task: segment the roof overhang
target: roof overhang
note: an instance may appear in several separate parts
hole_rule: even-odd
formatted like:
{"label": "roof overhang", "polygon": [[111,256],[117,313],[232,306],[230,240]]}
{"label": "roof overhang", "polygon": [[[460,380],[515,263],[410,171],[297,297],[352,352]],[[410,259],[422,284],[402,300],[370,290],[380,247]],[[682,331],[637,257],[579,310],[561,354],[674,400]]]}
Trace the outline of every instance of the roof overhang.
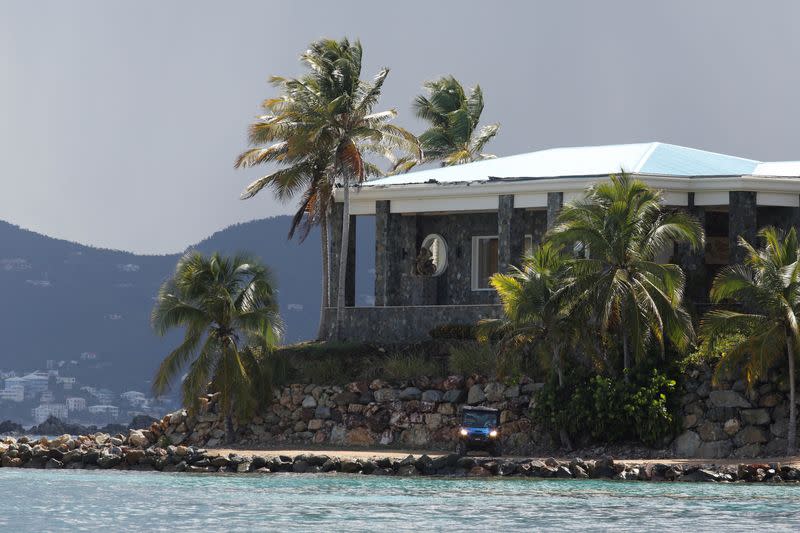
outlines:
{"label": "roof overhang", "polygon": [[[423,183],[383,186],[365,186],[353,188],[351,192],[351,215],[370,215],[375,213],[375,201],[391,200],[390,211],[395,213],[461,212],[497,210],[499,195],[515,195],[515,207],[535,209],[547,207],[547,192],[562,192],[565,203],[582,197],[588,187],[597,182],[609,179],[610,175],[598,176],[579,176],[527,179],[523,178],[452,183]],[[630,174],[654,188],[662,191],[666,205],[688,206],[688,193],[695,193],[694,204],[700,206],[727,205],[729,191],[750,191],[757,192],[757,205],[795,207],[800,206],[800,178],[795,177],[733,176],[706,176],[696,177]],[[335,192],[335,201],[342,202],[343,191],[340,187]]]}

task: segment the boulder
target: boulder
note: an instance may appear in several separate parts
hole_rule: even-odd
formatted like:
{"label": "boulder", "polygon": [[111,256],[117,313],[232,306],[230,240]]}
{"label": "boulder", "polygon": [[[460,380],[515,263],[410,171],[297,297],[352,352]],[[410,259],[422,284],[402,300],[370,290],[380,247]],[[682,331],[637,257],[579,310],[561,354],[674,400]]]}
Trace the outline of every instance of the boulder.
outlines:
{"label": "boulder", "polygon": [[469,390],[467,398],[467,403],[471,405],[475,405],[480,403],[486,400],[486,396],[483,389],[479,384],[474,384]]}
{"label": "boulder", "polygon": [[741,424],[737,418],[733,418],[726,421],[723,426],[723,430],[727,436],[731,436],[735,435],[741,428]]}
{"label": "boulder", "polygon": [[769,413],[765,408],[759,408],[755,409],[744,409],[739,412],[743,423],[746,425],[762,425],[769,424],[771,420]]}
{"label": "boulder", "polygon": [[465,394],[462,389],[450,389],[445,392],[442,398],[442,402],[455,403],[462,403],[464,399]]}
{"label": "boulder", "polygon": [[703,441],[717,441],[726,438],[726,434],[723,429],[722,425],[714,422],[706,421],[699,426],[696,431]]}
{"label": "boulder", "polygon": [[352,403],[358,403],[361,394],[349,391],[344,391],[337,394],[332,397],[332,401],[336,403],[339,407],[346,406]]}
{"label": "boulder", "polygon": [[331,411],[330,407],[318,405],[315,409],[314,414],[314,418],[325,420],[331,418]]}
{"label": "boulder", "polygon": [[367,428],[359,427],[360,428],[355,428],[347,432],[343,442],[347,445],[360,446],[370,446],[375,444],[375,439]]}
{"label": "boulder", "polygon": [[317,402],[313,395],[306,395],[303,400],[301,406],[304,408],[313,408],[317,407]]}
{"label": "boulder", "polygon": [[725,440],[720,440],[708,442],[704,442],[698,447],[697,456],[701,458],[705,458],[709,459],[714,458],[721,458],[728,457],[731,453],[733,446],[730,440],[724,439]]}
{"label": "boulder", "polygon": [[422,402],[435,403],[441,402],[444,395],[441,391],[434,389],[424,391],[421,396]]}
{"label": "boulder", "polygon": [[788,433],[788,419],[784,418],[778,420],[770,426],[770,430],[772,434],[778,437],[786,438]]}
{"label": "boulder", "polygon": [[374,398],[376,402],[381,403],[389,402],[394,401],[399,399],[400,395],[400,391],[396,389],[389,388],[377,389],[379,390],[374,391]]}
{"label": "boulder", "polygon": [[676,438],[673,444],[674,452],[678,458],[689,458],[696,457],[701,441],[700,436],[695,432],[691,430],[687,430]]}
{"label": "boulder", "polygon": [[138,430],[130,430],[128,437],[128,441],[129,445],[139,448],[144,448],[148,446],[149,442],[142,431]]}
{"label": "boulder", "polygon": [[709,393],[709,399],[711,404],[716,407],[731,407],[748,408],[752,406],[743,395],[733,390],[716,390]]}
{"label": "boulder", "polygon": [[759,402],[759,407],[774,407],[780,404],[783,400],[783,396],[779,393],[773,393],[762,396]]}
{"label": "boulder", "polygon": [[767,436],[764,430],[757,426],[748,426],[739,431],[734,438],[734,442],[740,447],[752,444],[761,444],[768,441]]}
{"label": "boulder", "polygon": [[484,392],[486,400],[490,402],[498,402],[503,400],[504,396],[505,389],[505,385],[501,383],[497,382],[491,382],[486,385],[483,392]]}
{"label": "boulder", "polygon": [[415,400],[421,400],[422,392],[416,387],[407,387],[400,392],[399,399],[404,401]]}
{"label": "boulder", "polygon": [[442,384],[442,388],[446,391],[461,389],[464,387],[464,377],[460,375],[451,375],[444,380]]}

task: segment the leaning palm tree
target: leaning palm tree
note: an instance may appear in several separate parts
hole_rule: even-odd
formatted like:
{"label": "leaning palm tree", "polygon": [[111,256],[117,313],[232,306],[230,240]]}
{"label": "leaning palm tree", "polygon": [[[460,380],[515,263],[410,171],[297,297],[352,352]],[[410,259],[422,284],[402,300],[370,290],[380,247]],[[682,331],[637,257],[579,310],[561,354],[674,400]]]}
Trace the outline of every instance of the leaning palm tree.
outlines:
{"label": "leaning palm tree", "polygon": [[603,335],[614,329],[621,339],[623,350],[623,369],[630,369],[631,355],[639,361],[654,338],[663,356],[665,337],[679,347],[685,347],[692,341],[694,333],[690,316],[682,305],[684,274],[679,266],[657,262],[657,256],[677,243],[685,242],[696,248],[703,246],[704,236],[701,225],[684,212],[664,210],[660,192],[652,190],[641,181],[631,179],[624,173],[590,187],[585,198],[564,206],[547,238],[558,244],[575,247],[580,250],[580,255],[570,262],[566,277],[571,281],[558,291],[561,299],[578,301],[590,311],[594,322]]}
{"label": "leaning palm tree", "polygon": [[338,276],[336,336],[341,337],[345,296],[345,284],[349,239],[351,185],[361,183],[370,175],[382,175],[381,170],[363,156],[375,154],[394,160],[398,151],[418,159],[422,156],[417,138],[405,130],[390,123],[397,115],[395,110],[373,112],[390,69],[384,68],[370,82],[360,79],[362,67],[362,48],[360,42],[350,43],[346,38],[339,41],[325,39],[314,43],[303,56],[303,61],[312,69],[308,82],[319,90],[321,105],[308,118],[316,127],[318,141],[329,156],[330,166],[329,180],[343,189],[343,214]]}
{"label": "leaning palm tree", "polygon": [[520,350],[544,353],[558,380],[559,387],[564,386],[564,357],[573,340],[577,329],[571,321],[573,307],[554,298],[562,281],[561,274],[566,263],[559,247],[546,242],[534,249],[530,256],[524,258],[521,267],[512,267],[508,274],[498,273],[492,276],[490,283],[497,292],[503,307],[504,318],[481,321],[481,328],[484,339],[490,335],[500,335],[502,350]]}
{"label": "leaning palm tree", "polygon": [[196,252],[189,252],[178,261],[174,275],[160,287],[151,318],[152,325],[158,334],[162,335],[175,328],[185,328],[183,342],[162,361],[154,379],[153,388],[156,395],[163,395],[188,364],[182,387],[183,405],[196,409],[200,394],[209,391],[219,393],[220,411],[225,416],[228,441],[233,438],[233,416],[247,417],[252,411],[256,394],[262,385],[259,381],[263,358],[279,340],[282,329],[274,287],[269,270],[253,258],[243,255],[224,257],[216,253],[208,257]]}
{"label": "leaning palm tree", "polygon": [[[288,198],[304,190],[300,207],[293,222],[293,226],[305,220],[307,225],[319,223],[323,234],[323,307],[329,304],[326,300],[328,278],[327,219],[334,189],[340,187],[343,191],[342,251],[340,258],[336,304],[337,310],[337,336],[343,319],[345,275],[349,242],[349,206],[351,185],[361,183],[369,176],[383,174],[377,166],[364,158],[366,154],[378,154],[394,161],[403,156],[422,157],[417,139],[407,131],[389,123],[398,114],[393,110],[373,112],[389,70],[384,68],[369,82],[360,79],[362,64],[362,47],[358,41],[324,39],[313,43],[301,58],[311,72],[299,79],[273,78],[273,83],[282,88],[284,96],[264,103],[270,112],[251,127],[251,143],[258,146],[244,153],[237,163],[243,166],[268,162],[283,164],[283,168],[252,183],[244,194],[250,197],[269,184],[281,197]],[[264,148],[259,145],[273,142]]]}
{"label": "leaning palm tree", "polygon": [[733,301],[741,304],[743,310],[719,309],[709,311],[702,320],[700,334],[712,344],[721,337],[738,339],[733,347],[728,349],[717,365],[715,378],[734,370],[743,370],[746,380],[751,385],[760,378],[782,357],[786,357],[789,384],[789,420],[787,438],[787,454],[792,455],[796,450],[796,414],[795,365],[800,337],[798,318],[800,311],[800,254],[797,237],[794,227],[787,234],[769,226],[760,231],[759,236],[764,242],[764,246],[758,250],[740,236],[739,244],[746,252],[745,264],[728,266],[718,273],[713,282],[710,295],[713,302]]}
{"label": "leaning palm tree", "polygon": [[320,106],[326,105],[312,77],[306,77],[301,79],[271,78],[271,83],[281,91],[280,96],[267,100],[262,104],[265,112],[249,129],[249,142],[252,147],[239,155],[234,167],[250,167],[266,164],[279,164],[280,168],[252,182],[241,195],[243,199],[253,198],[265,187],[271,187],[275,197],[282,201],[288,201],[300,195],[299,205],[290,225],[288,236],[290,240],[300,229],[299,237],[301,244],[316,225],[320,228],[322,287],[320,328],[325,308],[329,307],[330,253],[328,238],[329,218],[333,187],[330,179],[331,171],[331,140],[318,135],[319,125],[312,118],[318,114]]}
{"label": "leaning palm tree", "polygon": [[[443,167],[496,157],[483,151],[487,143],[496,136],[500,126],[496,123],[478,128],[484,105],[482,90],[478,85],[467,94],[461,84],[451,75],[436,80],[425,82],[424,87],[428,94],[416,96],[413,106],[416,115],[430,124],[428,128],[419,138],[424,155],[424,162],[441,161]],[[406,171],[413,167],[420,160],[404,159],[395,163],[396,171]]]}

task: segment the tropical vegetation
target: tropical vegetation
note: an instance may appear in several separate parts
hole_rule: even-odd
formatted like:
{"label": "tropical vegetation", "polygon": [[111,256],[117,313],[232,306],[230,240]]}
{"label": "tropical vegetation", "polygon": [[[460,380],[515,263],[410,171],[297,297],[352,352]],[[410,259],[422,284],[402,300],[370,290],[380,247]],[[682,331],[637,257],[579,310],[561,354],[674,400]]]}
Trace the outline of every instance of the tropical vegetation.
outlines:
{"label": "tropical vegetation", "polygon": [[180,259],[173,275],[160,288],[151,317],[152,326],[161,336],[174,329],[183,329],[183,341],[166,356],[157,371],[153,383],[155,395],[164,395],[172,383],[180,379],[184,404],[195,409],[202,393],[218,393],[221,408],[226,417],[227,439],[234,437],[233,415],[245,418],[258,406],[271,399],[269,354],[280,340],[282,324],[278,311],[275,287],[269,270],[257,260],[244,254],[228,257],[215,253],[208,257],[196,252],[189,252]]}
{"label": "tropical vegetation", "polygon": [[704,234],[701,225],[684,211],[665,210],[660,193],[623,173],[589,188],[585,198],[564,206],[547,238],[557,244],[577,247],[580,253],[568,262],[558,298],[588,311],[590,320],[603,336],[610,332],[618,338],[622,346],[624,373],[630,369],[632,360],[639,362],[646,356],[648,345],[654,341],[663,356],[667,339],[683,351],[695,340],[691,317],[682,304],[685,276],[680,266],[658,260],[661,253],[671,257],[674,244],[686,243],[696,249],[704,245]]}
{"label": "tropical vegetation", "polygon": [[467,92],[458,80],[451,76],[446,76],[439,79],[426,82],[424,88],[427,94],[418,95],[414,100],[413,109],[416,116],[427,123],[428,127],[419,137],[424,158],[402,158],[395,162],[394,172],[405,172],[420,163],[439,161],[442,166],[451,166],[496,157],[484,152],[484,148],[498,133],[500,124],[490,124],[479,128],[480,121],[484,106],[483,92],[478,84]]}
{"label": "tropical vegetation", "polygon": [[787,455],[796,453],[797,424],[796,379],[795,366],[800,344],[800,327],[797,322],[800,311],[800,252],[795,228],[785,233],[773,227],[766,227],[758,233],[763,246],[757,248],[740,236],[738,243],[746,252],[744,264],[724,267],[714,279],[710,294],[714,303],[734,302],[740,305],[735,309],[714,309],[705,314],[701,323],[701,335],[712,343],[726,342],[730,344],[717,364],[717,376],[742,370],[748,384],[753,385],[758,379],[766,377],[769,369],[784,361],[789,385],[789,419],[787,435]]}

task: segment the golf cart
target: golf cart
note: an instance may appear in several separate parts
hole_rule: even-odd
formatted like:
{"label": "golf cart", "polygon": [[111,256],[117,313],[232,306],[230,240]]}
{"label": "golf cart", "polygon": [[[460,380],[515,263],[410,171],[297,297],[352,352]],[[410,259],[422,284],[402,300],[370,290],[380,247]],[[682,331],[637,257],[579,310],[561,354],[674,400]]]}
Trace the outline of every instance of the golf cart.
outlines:
{"label": "golf cart", "polygon": [[459,431],[458,454],[462,456],[473,450],[482,450],[495,457],[501,455],[500,437],[498,428],[499,424],[499,410],[491,408],[476,406],[463,406],[462,411],[462,422]]}

